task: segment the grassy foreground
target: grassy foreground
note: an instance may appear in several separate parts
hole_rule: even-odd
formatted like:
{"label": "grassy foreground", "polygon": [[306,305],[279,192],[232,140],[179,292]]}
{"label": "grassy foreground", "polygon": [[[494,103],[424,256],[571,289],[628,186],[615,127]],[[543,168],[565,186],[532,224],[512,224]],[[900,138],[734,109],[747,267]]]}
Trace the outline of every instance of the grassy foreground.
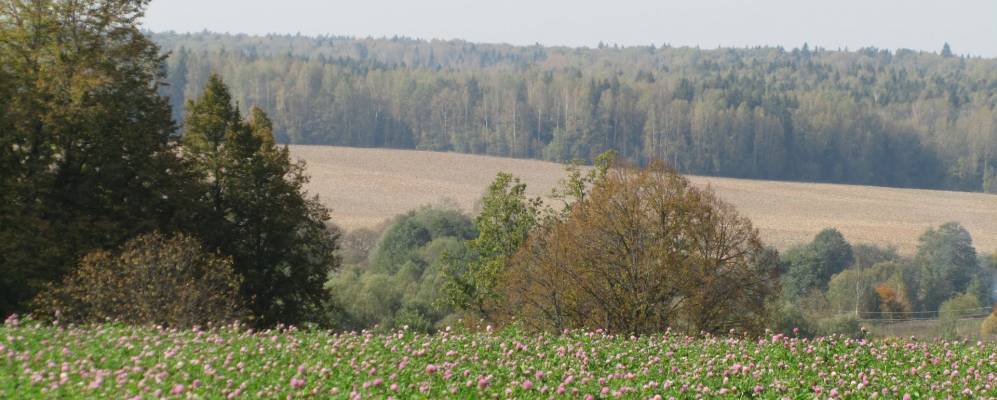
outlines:
{"label": "grassy foreground", "polygon": [[997,396],[997,358],[995,345],[969,342],[852,339],[840,337],[800,339],[778,335],[759,339],[667,334],[641,337],[622,337],[593,332],[572,332],[562,336],[516,334],[511,332],[468,334],[442,333],[432,336],[401,332],[393,334],[338,334],[321,331],[273,330],[252,332],[235,327],[212,330],[174,330],[107,325],[83,328],[61,328],[9,320],[0,330],[0,398],[399,398],[712,398],[719,397],[742,398],[985,398]]}

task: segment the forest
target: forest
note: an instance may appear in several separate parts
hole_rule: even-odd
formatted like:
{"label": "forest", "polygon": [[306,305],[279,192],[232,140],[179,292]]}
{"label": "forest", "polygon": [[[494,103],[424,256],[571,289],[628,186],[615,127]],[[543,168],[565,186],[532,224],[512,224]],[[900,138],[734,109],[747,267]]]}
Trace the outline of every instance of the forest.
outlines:
{"label": "forest", "polygon": [[277,141],[287,143],[436,150],[551,160],[591,162],[605,150],[615,150],[623,159],[640,164],[662,159],[682,173],[746,178],[997,192],[997,60],[959,56],[947,45],[937,53],[909,50],[796,48],[773,47],[704,49],[658,45],[627,47],[600,45],[596,48],[521,46],[403,38],[310,37],[298,35],[250,36],[205,32],[193,34],[149,33],[167,57],[167,83],[160,92],[171,99],[175,120],[181,121],[184,102],[197,96],[212,72],[224,76],[243,112],[255,104],[271,113]]}

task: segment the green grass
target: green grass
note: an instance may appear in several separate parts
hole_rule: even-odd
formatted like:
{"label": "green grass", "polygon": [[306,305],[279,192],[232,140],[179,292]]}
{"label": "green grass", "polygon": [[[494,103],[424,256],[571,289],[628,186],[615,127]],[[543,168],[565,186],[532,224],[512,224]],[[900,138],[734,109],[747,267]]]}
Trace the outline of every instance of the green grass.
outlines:
{"label": "green grass", "polygon": [[322,331],[273,330],[253,332],[232,327],[207,331],[162,329],[108,325],[80,328],[63,328],[11,321],[0,329],[0,398],[282,398],[291,397],[342,398],[553,398],[654,398],[711,398],[722,396],[737,398],[825,398],[834,396],[856,398],[994,397],[997,393],[997,360],[993,343],[852,339],[840,337],[801,339],[780,336],[760,338],[693,336],[666,334],[635,338],[576,331],[562,336],[519,334],[515,332],[423,335],[406,332],[391,334],[339,334]]}

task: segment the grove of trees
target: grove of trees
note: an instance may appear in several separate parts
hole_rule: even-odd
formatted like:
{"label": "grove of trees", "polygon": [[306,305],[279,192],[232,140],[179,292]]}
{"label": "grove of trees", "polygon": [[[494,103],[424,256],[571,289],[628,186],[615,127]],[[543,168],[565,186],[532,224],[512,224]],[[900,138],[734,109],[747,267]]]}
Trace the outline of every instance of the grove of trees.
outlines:
{"label": "grove of trees", "polygon": [[804,47],[790,50],[776,47],[707,50],[661,46],[574,48],[480,44],[457,41],[424,41],[401,38],[364,39],[289,35],[248,36],[206,33],[192,34],[156,33],[151,37],[172,53],[168,60],[169,86],[163,88],[179,117],[185,99],[196,97],[214,71],[226,77],[238,102],[246,107],[256,104],[272,112],[277,141],[292,143],[427,149],[565,161],[578,159],[590,162],[605,150],[615,150],[621,158],[640,164],[662,159],[683,173],[784,180],[797,180],[997,192],[997,60],[903,50],[833,50]]}
{"label": "grove of trees", "polygon": [[812,242],[789,249],[782,255],[783,317],[791,320],[786,324],[794,324],[813,333],[830,333],[836,330],[847,330],[847,323],[857,330],[856,319],[897,321],[919,319],[951,319],[986,314],[997,298],[997,266],[990,257],[979,257],[966,230],[959,223],[951,222],[928,230],[921,236],[916,254],[912,257],[900,256],[892,249],[866,245],[851,246],[836,229],[827,229],[817,234]]}
{"label": "grove of trees", "polygon": [[[336,235],[327,229],[328,210],[304,192],[304,165],[292,162],[287,149],[276,146],[271,122],[261,109],[253,109],[245,120],[218,76],[205,81],[205,88],[185,106],[184,129],[180,132],[168,99],[159,95],[165,84],[163,51],[138,28],[148,0],[33,0],[0,2],[0,208],[0,315],[28,311],[33,299],[40,309],[73,316],[73,322],[97,322],[106,318],[137,322],[139,318],[183,325],[204,321],[196,313],[219,309],[220,321],[247,309],[245,321],[258,326],[325,322],[328,294],[323,287],[328,274],[338,266]],[[108,303],[121,306],[116,314],[107,310]],[[176,240],[144,236],[156,232]],[[87,295],[80,290],[107,291]],[[235,291],[225,285],[239,283]]]}
{"label": "grove of trees", "polygon": [[[439,206],[428,206],[396,217],[378,232],[363,230],[345,235],[344,251],[350,255],[342,269],[331,276],[326,286],[334,300],[337,326],[343,329],[359,330],[376,327],[385,330],[407,328],[418,331],[432,332],[448,324],[455,324],[453,307],[442,300],[443,282],[443,270],[447,262],[464,258],[468,251],[464,242],[477,237],[477,231],[471,219],[456,209]],[[376,237],[369,246],[362,240],[350,240],[355,235]]]}
{"label": "grove of trees", "polygon": [[448,303],[464,313],[464,317],[501,325],[516,323],[530,329],[560,332],[566,329],[599,329],[623,333],[650,333],[673,329],[694,333],[702,331],[724,333],[732,329],[755,333],[764,331],[771,318],[769,302],[779,294],[777,252],[764,247],[751,223],[710,191],[694,188],[686,178],[656,162],[644,168],[613,164],[610,157],[600,157],[596,168],[584,175],[577,168],[569,168],[569,177],[554,194],[563,201],[563,207],[524,197],[525,186],[507,174],[500,174],[482,199],[482,210],[476,220],[479,236],[466,242],[469,252],[460,259],[452,261],[444,271],[446,278],[444,294]]}

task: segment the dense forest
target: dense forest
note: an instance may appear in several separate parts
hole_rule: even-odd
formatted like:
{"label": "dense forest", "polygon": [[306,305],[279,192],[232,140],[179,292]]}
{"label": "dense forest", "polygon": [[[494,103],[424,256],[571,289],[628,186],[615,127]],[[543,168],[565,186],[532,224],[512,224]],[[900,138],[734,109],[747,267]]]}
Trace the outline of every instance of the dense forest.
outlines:
{"label": "dense forest", "polygon": [[256,104],[272,113],[276,137],[280,142],[437,150],[552,160],[591,160],[603,151],[614,150],[630,161],[641,163],[660,158],[685,173],[739,177],[997,192],[997,60],[956,56],[947,45],[937,53],[866,48],[853,51],[807,47],[789,50],[776,47],[708,50],[665,46],[576,48],[507,45],[400,38],[367,39],[289,35],[251,36],[208,33],[192,34],[158,33],[151,36],[169,55],[167,69],[169,86],[162,90],[172,101],[176,121],[181,121],[184,100],[196,97],[212,72],[223,75],[244,112]]}

